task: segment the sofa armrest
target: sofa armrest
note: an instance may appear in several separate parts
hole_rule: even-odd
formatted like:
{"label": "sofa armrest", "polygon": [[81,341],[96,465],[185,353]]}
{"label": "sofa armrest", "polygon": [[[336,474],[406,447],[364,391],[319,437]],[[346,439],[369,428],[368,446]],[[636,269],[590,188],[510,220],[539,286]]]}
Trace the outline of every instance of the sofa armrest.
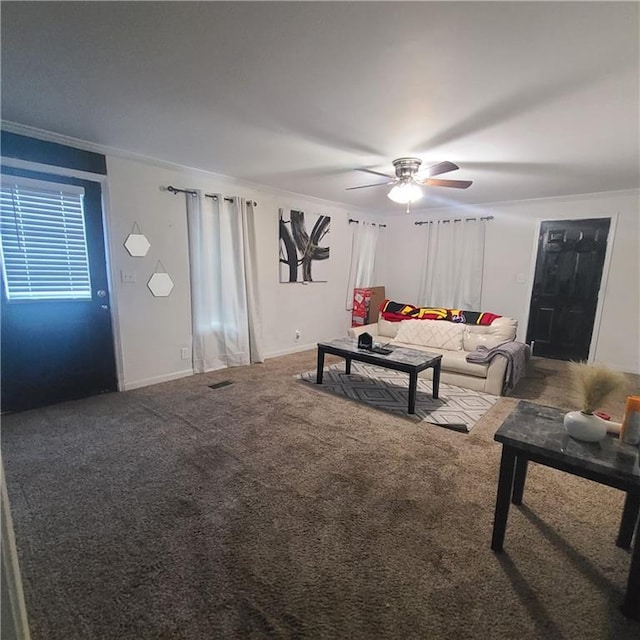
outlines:
{"label": "sofa armrest", "polygon": [[[512,341],[504,343],[498,347],[505,351],[505,355],[499,354],[494,357],[490,363],[488,368],[486,382],[487,392],[497,395],[509,394],[517,384],[521,378],[526,375],[526,364],[530,356],[530,349],[528,345],[515,341]],[[502,386],[498,392],[498,383],[500,379],[502,382]]]}
{"label": "sofa armrest", "polygon": [[352,327],[348,329],[348,336],[351,337],[356,338],[363,333],[368,332],[373,338],[378,336],[378,322],[357,327]]}
{"label": "sofa armrest", "polygon": [[499,396],[503,395],[504,380],[507,367],[507,358],[502,355],[497,355],[488,365],[485,387],[485,392],[494,395]]}

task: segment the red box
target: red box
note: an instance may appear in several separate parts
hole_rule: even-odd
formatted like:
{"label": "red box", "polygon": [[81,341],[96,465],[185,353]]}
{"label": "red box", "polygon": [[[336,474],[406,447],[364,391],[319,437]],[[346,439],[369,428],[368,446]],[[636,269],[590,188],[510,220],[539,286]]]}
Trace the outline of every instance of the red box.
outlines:
{"label": "red box", "polygon": [[385,298],[385,286],[377,286],[379,287],[358,288],[354,289],[353,305],[352,310],[352,327],[360,326],[377,321],[378,317],[379,308]]}

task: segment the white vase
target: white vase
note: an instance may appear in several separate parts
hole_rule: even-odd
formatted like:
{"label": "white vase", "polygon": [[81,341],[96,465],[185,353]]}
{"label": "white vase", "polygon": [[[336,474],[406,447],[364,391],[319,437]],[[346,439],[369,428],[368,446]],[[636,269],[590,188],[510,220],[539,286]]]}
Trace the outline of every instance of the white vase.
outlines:
{"label": "white vase", "polygon": [[606,436],[607,430],[606,422],[593,414],[586,414],[581,411],[570,411],[564,415],[564,425],[570,436],[578,440],[589,442],[597,442],[601,440]]}

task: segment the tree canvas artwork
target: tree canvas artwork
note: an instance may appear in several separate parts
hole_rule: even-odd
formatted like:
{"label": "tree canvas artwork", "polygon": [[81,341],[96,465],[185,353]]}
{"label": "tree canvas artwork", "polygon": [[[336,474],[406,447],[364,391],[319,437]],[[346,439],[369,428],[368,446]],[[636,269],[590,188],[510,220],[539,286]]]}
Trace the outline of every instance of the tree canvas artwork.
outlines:
{"label": "tree canvas artwork", "polygon": [[305,218],[305,212],[291,209],[288,213],[283,209],[279,210],[279,252],[280,282],[286,283],[305,282],[326,282],[328,273],[329,246],[330,216],[312,214]]}

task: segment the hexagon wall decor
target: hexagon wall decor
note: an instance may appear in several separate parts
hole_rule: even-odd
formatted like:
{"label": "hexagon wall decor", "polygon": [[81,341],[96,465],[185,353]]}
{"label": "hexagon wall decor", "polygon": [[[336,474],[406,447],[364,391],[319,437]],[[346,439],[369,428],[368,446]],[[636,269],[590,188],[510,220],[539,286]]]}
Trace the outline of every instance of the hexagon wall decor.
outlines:
{"label": "hexagon wall decor", "polygon": [[151,292],[156,297],[165,297],[169,296],[174,286],[174,284],[168,273],[162,272],[157,272],[152,275],[147,284],[147,285]]}
{"label": "hexagon wall decor", "polygon": [[145,257],[151,245],[150,244],[145,235],[138,233],[131,233],[124,242],[124,246],[132,257]]}

